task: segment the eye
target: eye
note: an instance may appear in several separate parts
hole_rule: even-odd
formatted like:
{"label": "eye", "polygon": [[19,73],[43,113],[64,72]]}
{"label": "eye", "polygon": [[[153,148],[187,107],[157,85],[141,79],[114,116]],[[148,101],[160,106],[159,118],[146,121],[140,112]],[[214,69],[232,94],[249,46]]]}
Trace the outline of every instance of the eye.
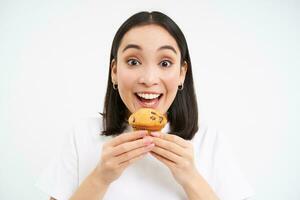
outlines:
{"label": "eye", "polygon": [[132,66],[138,65],[142,64],[136,59],[129,59],[127,62],[128,64]]}
{"label": "eye", "polygon": [[160,62],[160,64],[159,62],[160,66],[165,67],[166,67],[166,68],[171,66],[173,63],[171,61],[167,60],[164,60]]}

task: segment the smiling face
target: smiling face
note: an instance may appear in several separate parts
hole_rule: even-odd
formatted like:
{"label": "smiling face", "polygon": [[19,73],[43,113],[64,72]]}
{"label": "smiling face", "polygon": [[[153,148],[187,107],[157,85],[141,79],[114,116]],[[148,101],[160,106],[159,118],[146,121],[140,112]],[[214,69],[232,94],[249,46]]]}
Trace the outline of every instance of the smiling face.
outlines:
{"label": "smiling face", "polygon": [[175,97],[178,90],[178,85],[183,84],[187,68],[187,64],[181,65],[181,57],[179,49],[175,39],[163,28],[160,26],[151,24],[132,28],[123,37],[117,53],[117,62],[113,61],[111,65],[112,65],[111,75],[113,83],[118,84],[118,91],[122,100],[130,112],[132,113],[143,107],[156,109],[162,113],[165,114],[171,105]]}

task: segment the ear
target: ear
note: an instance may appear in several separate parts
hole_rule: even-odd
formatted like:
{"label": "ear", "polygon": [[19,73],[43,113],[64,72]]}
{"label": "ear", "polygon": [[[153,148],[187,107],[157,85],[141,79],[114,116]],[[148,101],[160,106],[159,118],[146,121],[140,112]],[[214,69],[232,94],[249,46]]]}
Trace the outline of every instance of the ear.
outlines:
{"label": "ear", "polygon": [[112,82],[113,84],[117,84],[118,80],[117,82],[117,64],[115,59],[114,58],[111,62],[111,67],[110,65],[111,69],[111,76]]}
{"label": "ear", "polygon": [[182,83],[183,84],[185,79],[186,73],[188,69],[188,65],[186,61],[184,61],[184,62],[180,69],[180,83]]}

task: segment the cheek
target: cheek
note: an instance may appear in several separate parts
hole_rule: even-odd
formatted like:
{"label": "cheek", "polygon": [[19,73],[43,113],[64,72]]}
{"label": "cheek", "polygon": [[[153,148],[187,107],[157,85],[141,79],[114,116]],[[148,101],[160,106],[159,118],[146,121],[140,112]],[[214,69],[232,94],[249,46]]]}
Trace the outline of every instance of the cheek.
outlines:
{"label": "cheek", "polygon": [[117,77],[118,75],[118,88],[121,96],[125,97],[129,96],[132,92],[132,88],[133,88],[136,77],[135,76],[133,73],[130,73],[126,70],[120,69],[118,72]]}
{"label": "cheek", "polygon": [[180,80],[179,79],[179,73],[173,72],[172,73],[170,72],[164,76],[164,85],[166,90],[166,94],[165,98],[164,107],[162,108],[163,112],[167,112],[175,98],[178,90],[178,85]]}
{"label": "cheek", "polygon": [[166,75],[164,78],[166,86],[167,89],[169,93],[174,93],[175,91],[175,93],[174,97],[175,96],[177,91],[180,79],[179,76],[179,74],[176,70],[175,72],[171,72],[167,74]]}

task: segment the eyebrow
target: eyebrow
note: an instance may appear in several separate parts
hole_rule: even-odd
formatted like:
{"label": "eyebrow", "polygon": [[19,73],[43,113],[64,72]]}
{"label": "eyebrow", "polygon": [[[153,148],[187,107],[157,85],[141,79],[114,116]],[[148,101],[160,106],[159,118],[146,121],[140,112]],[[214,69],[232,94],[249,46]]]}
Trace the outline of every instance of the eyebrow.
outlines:
{"label": "eyebrow", "polygon": [[129,44],[121,51],[124,52],[128,49],[130,48],[134,48],[139,50],[143,50],[142,49],[139,45],[133,44]]}
{"label": "eyebrow", "polygon": [[165,46],[161,46],[158,50],[162,50],[167,49],[173,51],[176,55],[177,53],[175,49],[175,48],[170,45],[163,45]]}
{"label": "eyebrow", "polygon": [[[129,44],[121,51],[124,52],[128,49],[132,48],[140,50],[142,50],[141,46],[134,44]],[[160,47],[160,49],[159,47],[157,51],[167,49],[173,51],[176,55],[177,53],[175,49],[175,48],[170,45],[164,45]]]}

